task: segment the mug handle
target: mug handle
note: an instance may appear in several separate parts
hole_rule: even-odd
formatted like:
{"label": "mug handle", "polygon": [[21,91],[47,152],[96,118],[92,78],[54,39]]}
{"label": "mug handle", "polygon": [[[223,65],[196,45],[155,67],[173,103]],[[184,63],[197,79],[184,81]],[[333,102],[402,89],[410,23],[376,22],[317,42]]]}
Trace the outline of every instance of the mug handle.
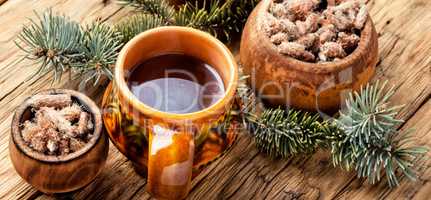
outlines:
{"label": "mug handle", "polygon": [[147,189],[154,197],[162,199],[184,199],[188,194],[191,183],[194,152],[194,135],[193,131],[186,128],[179,130],[173,129],[161,124],[150,124],[149,129],[149,134],[148,168]]}

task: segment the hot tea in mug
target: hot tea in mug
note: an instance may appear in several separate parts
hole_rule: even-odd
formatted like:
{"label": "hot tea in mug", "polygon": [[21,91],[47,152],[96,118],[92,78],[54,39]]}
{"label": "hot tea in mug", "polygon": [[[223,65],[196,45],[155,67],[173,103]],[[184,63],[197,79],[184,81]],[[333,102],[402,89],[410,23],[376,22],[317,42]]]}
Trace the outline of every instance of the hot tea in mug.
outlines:
{"label": "hot tea in mug", "polygon": [[197,58],[183,54],[176,53],[162,55],[151,58],[136,66],[131,71],[128,78],[128,85],[133,94],[143,103],[151,107],[164,112],[182,114],[196,112],[212,105],[224,96],[225,88],[222,79],[216,70],[212,66]]}

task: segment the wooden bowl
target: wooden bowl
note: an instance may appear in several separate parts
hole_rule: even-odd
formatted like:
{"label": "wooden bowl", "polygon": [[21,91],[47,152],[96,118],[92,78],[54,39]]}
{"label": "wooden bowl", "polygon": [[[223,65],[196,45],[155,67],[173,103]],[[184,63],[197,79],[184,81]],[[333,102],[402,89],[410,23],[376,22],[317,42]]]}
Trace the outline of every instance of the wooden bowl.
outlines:
{"label": "wooden bowl", "polygon": [[90,183],[99,173],[103,167],[107,158],[109,147],[108,140],[104,133],[101,114],[100,110],[92,100],[83,94],[72,90],[56,89],[51,89],[38,94],[71,94],[72,100],[85,108],[87,112],[91,113],[94,125],[94,135],[86,145],[86,146],[75,152],[63,156],[48,155],[35,151],[26,144],[21,135],[21,129],[20,125],[28,119],[32,117],[31,106],[28,97],[17,109],[12,121],[11,133],[9,145],[9,151],[11,160],[18,174],[30,184],[39,190],[45,193],[63,193],[73,191],[83,187]]}
{"label": "wooden bowl", "polygon": [[241,43],[240,54],[241,63],[243,64],[245,73],[251,76],[251,85],[261,96],[264,101],[274,105],[290,106],[301,109],[324,111],[333,111],[338,109],[346,93],[358,89],[372,78],[378,58],[378,49],[377,34],[371,18],[369,17],[361,33],[361,39],[358,46],[353,53],[338,61],[323,63],[312,63],[304,62],[288,56],[278,53],[276,46],[271,43],[264,31],[262,23],[272,0],[263,0],[257,6],[249,17],[243,32]]}

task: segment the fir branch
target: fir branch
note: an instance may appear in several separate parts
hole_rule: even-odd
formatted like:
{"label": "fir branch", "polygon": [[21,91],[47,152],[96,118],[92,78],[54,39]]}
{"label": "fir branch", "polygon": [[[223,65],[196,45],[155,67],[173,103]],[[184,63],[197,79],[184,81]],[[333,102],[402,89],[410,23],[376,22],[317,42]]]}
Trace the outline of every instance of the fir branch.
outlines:
{"label": "fir branch", "polygon": [[316,149],[327,145],[326,133],[324,130],[329,128],[329,123],[323,122],[317,114],[311,114],[307,112],[297,111],[291,109],[287,111],[280,109],[265,109],[261,115],[257,114],[257,106],[258,104],[254,93],[247,85],[246,80],[248,77],[243,75],[240,69],[240,79],[239,86],[237,90],[237,94],[241,100],[242,104],[240,111],[244,125],[254,137],[257,147],[263,152],[268,154],[273,157],[279,157],[286,158],[296,155],[313,153]]}
{"label": "fir branch", "polygon": [[241,27],[237,27],[235,28],[239,28],[234,31],[241,32],[242,28],[245,24],[247,20],[249,15],[250,15],[254,8],[260,1],[261,0],[241,0],[239,1],[234,1],[231,11],[233,15],[232,18],[232,24],[236,24],[241,26]]}
{"label": "fir branch", "polygon": [[202,4],[198,1],[194,3],[187,2],[184,6],[180,7],[176,16],[175,17],[175,24],[182,26],[187,26],[203,30],[213,34],[216,38],[222,27],[224,29],[223,33],[226,38],[229,38],[228,30],[232,29],[227,22],[227,14],[231,7],[233,0],[228,0],[223,3],[217,0],[208,1],[204,0]]}
{"label": "fir branch", "polygon": [[84,35],[84,43],[79,51],[83,53],[83,59],[76,64],[74,66],[81,76],[85,78],[85,82],[92,80],[96,85],[102,76],[106,76],[110,79],[113,79],[112,69],[115,64],[117,57],[122,46],[120,34],[108,25],[96,22],[86,28]]}
{"label": "fir branch", "polygon": [[115,25],[115,29],[122,35],[122,39],[123,43],[126,43],[132,39],[132,38],[140,33],[153,28],[165,25],[167,25],[161,17],[155,15],[145,14],[139,13],[126,18],[122,20],[118,23]]}
{"label": "fir branch", "polygon": [[39,75],[53,71],[55,80],[60,80],[63,73],[69,70],[77,71],[87,81],[93,80],[95,85],[102,76],[112,77],[111,68],[122,45],[139,33],[152,28],[165,25],[184,25],[201,29],[217,36],[222,33],[221,38],[229,39],[232,32],[239,32],[246,19],[245,15],[251,11],[257,0],[228,0],[223,3],[219,0],[205,0],[201,3],[188,3],[180,7],[178,11],[164,0],[122,0],[122,5],[129,5],[142,10],[146,13],[133,16],[124,20],[115,26],[115,30],[121,35],[121,41],[119,35],[106,25],[92,25],[94,30],[85,30],[77,23],[66,17],[54,15],[51,11],[46,12],[39,16],[36,12],[39,22],[31,21],[31,25],[25,26],[15,42],[18,47],[24,51],[24,59],[29,59],[40,65],[39,70],[33,75]]}
{"label": "fir branch", "polygon": [[[369,148],[359,148],[357,154],[357,161],[355,170],[357,171],[359,177],[366,177],[372,185],[381,180],[381,168],[385,172],[389,185],[392,187],[399,185],[398,176],[397,172],[400,172],[411,180],[416,180],[416,175],[413,169],[413,162],[416,157],[427,152],[427,148],[421,147],[409,146],[408,142],[412,141],[408,137],[404,137],[401,132],[396,131],[396,132],[392,134],[380,145],[373,145]],[[400,137],[399,139],[395,139],[396,137]]]}
{"label": "fir branch", "polygon": [[83,38],[83,34],[81,28],[78,23],[72,21],[68,18],[63,16],[55,16],[50,10],[40,15],[36,13],[36,15],[39,20],[38,22],[31,20],[29,25],[25,26],[22,31],[18,36],[15,42],[18,47],[26,54],[24,58],[33,60],[35,64],[39,64],[39,70],[34,75],[40,75],[52,71],[54,72],[54,80],[60,80],[63,73],[71,68],[71,64],[82,57],[82,53],[79,51],[81,47],[80,44]]}
{"label": "fir branch", "polygon": [[393,87],[386,91],[386,82],[380,86],[378,81],[375,85],[368,85],[359,93],[355,92],[346,101],[347,106],[345,110],[340,112],[340,118],[336,120],[336,124],[340,130],[336,135],[337,137],[331,141],[333,163],[349,170],[353,168],[357,171],[359,177],[366,177],[372,185],[381,180],[382,176],[381,173],[384,172],[391,187],[398,185],[399,173],[403,174],[412,180],[417,179],[413,169],[414,164],[413,161],[419,156],[427,152],[426,148],[412,145],[413,138],[408,134],[397,131],[397,127],[402,121],[395,118],[398,113],[399,106],[389,106],[389,99],[394,93]]}
{"label": "fir branch", "polygon": [[318,122],[319,116],[317,115],[311,115],[305,112],[290,110],[286,112],[286,111],[279,109],[271,110],[273,109],[266,109],[262,115],[255,119],[251,118],[248,119],[251,126],[251,130],[254,135],[257,146],[259,149],[273,157],[282,157],[286,158],[295,155],[312,153],[319,147],[323,146],[326,142],[326,138],[325,134],[322,130],[322,124]]}
{"label": "fir branch", "polygon": [[388,181],[390,187],[398,186],[400,173],[404,175],[413,181],[417,178],[413,169],[415,160],[428,151],[425,147],[413,145],[414,138],[408,134],[397,131],[388,135],[389,137],[379,142],[381,144],[371,144],[366,147],[356,146],[350,142],[345,134],[340,134],[338,140],[333,140],[331,148],[332,159],[335,166],[340,166],[348,171],[353,169],[357,172],[357,176],[367,178],[370,184],[375,184],[381,180],[384,172]]}
{"label": "fir branch", "polygon": [[353,148],[354,148],[346,136],[345,132],[340,129],[335,123],[328,121],[326,122],[330,125],[323,127],[323,132],[325,132],[328,140],[328,144],[327,146],[331,151],[332,162],[334,166],[339,166],[344,169],[348,171],[354,169],[356,161],[356,155]]}
{"label": "fir branch", "polygon": [[146,13],[160,17],[165,22],[164,25],[173,25],[193,27],[208,32],[218,38],[229,41],[232,33],[240,33],[246,21],[248,16],[259,0],[228,0],[224,1],[218,0],[193,0],[187,1],[177,9],[164,0],[122,0],[119,2],[123,5],[128,5],[136,8]]}
{"label": "fir branch", "polygon": [[86,83],[93,80],[95,85],[103,75],[112,79],[112,74],[111,69],[114,64],[119,51],[122,46],[120,35],[106,24],[94,23],[84,30],[77,22],[73,21],[66,17],[53,14],[51,9],[41,15],[35,13],[39,20],[38,22],[31,20],[31,24],[23,28],[15,43],[26,54],[23,58],[33,60],[40,65],[39,69],[34,75],[39,75],[53,71],[55,80],[59,81],[65,71],[78,72],[82,77]]}
{"label": "fir branch", "polygon": [[124,6],[131,6],[141,10],[148,14],[159,16],[161,18],[166,22],[170,21],[173,17],[175,15],[175,11],[174,7],[169,4],[166,0],[119,0],[119,3]]}
{"label": "fir branch", "polygon": [[333,166],[339,166],[346,170],[355,170],[358,177],[367,178],[372,185],[379,182],[385,173],[390,187],[399,185],[400,173],[412,180],[416,180],[416,175],[413,169],[417,158],[427,152],[427,148],[413,145],[413,138],[410,134],[397,131],[397,127],[402,121],[395,117],[400,106],[389,106],[388,100],[394,93],[393,88],[386,90],[386,84],[367,85],[360,93],[355,92],[346,101],[347,108],[340,113],[339,119],[323,121],[316,115],[292,110],[286,111],[279,109],[267,109],[259,116],[256,111],[256,99],[254,93],[245,82],[246,77],[242,75],[237,92],[243,103],[241,111],[244,123],[253,135],[258,148],[271,156],[285,158],[295,155],[305,154],[314,152],[318,148],[330,148]]}
{"label": "fir branch", "polygon": [[397,111],[403,106],[398,106],[388,107],[388,101],[390,97],[392,97],[395,92],[393,87],[385,92],[387,83],[385,81],[381,86],[378,81],[374,86],[367,85],[365,88],[361,88],[360,93],[357,92],[351,93],[349,97],[346,101],[347,110],[340,112],[340,117],[337,122],[350,134],[349,138],[353,144],[362,146],[369,143],[373,143],[373,140],[378,141],[382,139],[385,135],[382,134],[391,132],[386,130],[394,129],[398,125],[404,121],[395,118],[398,112]]}
{"label": "fir branch", "polygon": [[207,31],[216,37],[230,41],[232,33],[239,33],[242,29],[248,16],[258,1],[259,0],[227,0],[223,2],[219,0],[205,0],[203,1],[187,2],[180,8],[175,16],[175,25],[187,26]]}

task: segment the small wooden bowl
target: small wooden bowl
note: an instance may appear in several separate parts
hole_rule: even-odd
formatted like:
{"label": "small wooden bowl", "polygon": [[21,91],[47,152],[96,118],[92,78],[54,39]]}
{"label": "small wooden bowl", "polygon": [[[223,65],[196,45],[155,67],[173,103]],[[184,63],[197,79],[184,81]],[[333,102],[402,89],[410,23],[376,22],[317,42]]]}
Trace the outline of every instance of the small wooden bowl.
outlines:
{"label": "small wooden bowl", "polygon": [[56,193],[63,193],[73,191],[83,187],[90,183],[99,173],[103,167],[107,158],[109,147],[108,139],[105,135],[100,110],[92,100],[83,94],[72,90],[56,89],[51,89],[38,94],[70,94],[73,101],[78,103],[84,107],[93,116],[94,130],[94,135],[86,145],[86,146],[75,152],[62,156],[46,155],[32,149],[26,144],[21,135],[21,129],[20,125],[28,119],[32,117],[31,107],[28,97],[17,109],[12,121],[11,133],[9,145],[9,151],[12,162],[18,174],[30,184],[42,192],[51,194]]}
{"label": "small wooden bowl", "polygon": [[257,6],[249,17],[243,32],[241,43],[240,58],[246,74],[251,76],[251,85],[266,101],[273,105],[291,106],[296,108],[310,110],[333,111],[338,109],[346,92],[355,91],[359,90],[360,86],[368,82],[373,76],[378,58],[378,47],[377,34],[371,18],[369,16],[364,28],[361,33],[361,39],[358,46],[353,53],[338,61],[323,63],[310,63],[301,61],[278,53],[276,46],[272,44],[264,32],[262,23],[272,0],[263,0]]}

